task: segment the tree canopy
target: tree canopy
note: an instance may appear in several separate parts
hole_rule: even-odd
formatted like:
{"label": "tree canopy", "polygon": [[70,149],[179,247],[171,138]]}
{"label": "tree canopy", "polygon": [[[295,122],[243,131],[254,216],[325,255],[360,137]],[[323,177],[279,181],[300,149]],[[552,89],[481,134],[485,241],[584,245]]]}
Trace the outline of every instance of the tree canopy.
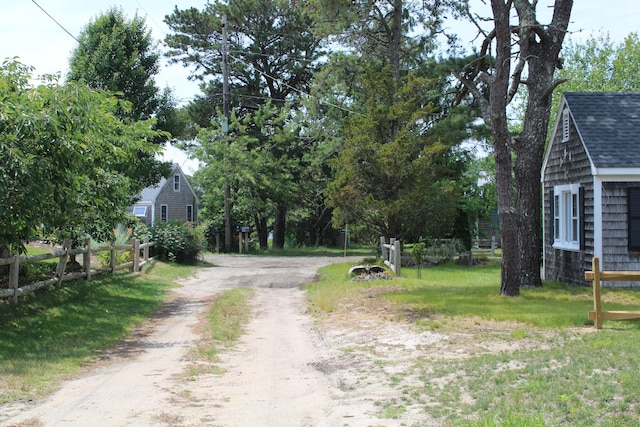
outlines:
{"label": "tree canopy", "polygon": [[119,120],[116,112],[130,110],[130,104],[116,98],[104,91],[91,90],[85,85],[69,82],[61,86],[55,76],[45,76],[43,83],[35,87],[30,85],[31,68],[14,61],[5,61],[0,69],[0,136],[0,241],[8,248],[19,250],[39,232],[53,233],[61,237],[73,237],[89,235],[97,239],[110,239],[113,227],[126,218],[126,210],[143,186],[133,173],[122,174],[122,164],[128,164],[133,168],[139,155],[154,157],[159,147],[149,142],[159,134],[153,128],[154,120],[132,122]]}

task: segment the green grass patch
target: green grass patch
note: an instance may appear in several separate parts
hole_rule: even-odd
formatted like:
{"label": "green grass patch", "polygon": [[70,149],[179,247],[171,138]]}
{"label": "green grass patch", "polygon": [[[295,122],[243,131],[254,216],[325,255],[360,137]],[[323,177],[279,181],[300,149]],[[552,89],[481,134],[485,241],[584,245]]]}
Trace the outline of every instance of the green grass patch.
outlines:
{"label": "green grass patch", "polygon": [[23,296],[16,305],[4,301],[0,302],[0,323],[5,326],[0,329],[0,402],[39,397],[55,388],[61,381],[77,373],[79,369],[99,352],[123,338],[138,324],[148,317],[151,312],[162,305],[167,291],[172,286],[175,279],[193,274],[196,267],[188,267],[156,262],[146,264],[140,274],[119,273],[114,275],[106,274],[93,277],[91,281],[80,280],[68,282],[59,287],[53,287]]}
{"label": "green grass patch", "polygon": [[[500,265],[492,260],[481,265],[470,267],[464,267],[451,263],[423,269],[422,278],[417,277],[416,268],[402,268],[402,276],[392,281],[351,282],[348,273],[349,264],[335,264],[322,268],[319,273],[319,281],[306,287],[313,306],[317,311],[332,312],[342,299],[356,294],[366,287],[392,285],[400,289],[385,294],[384,298],[402,307],[404,311],[412,312],[414,318],[427,317],[434,314],[449,316],[476,317],[490,320],[520,322],[537,327],[557,328],[589,325],[593,323],[587,319],[587,312],[593,308],[591,287],[568,286],[555,282],[546,281],[542,288],[522,289],[519,297],[500,297]],[[640,290],[620,289],[602,289],[603,306],[608,310],[638,310],[640,306]]]}
{"label": "green grass patch", "polygon": [[231,346],[245,331],[245,327],[249,320],[251,312],[249,300],[253,295],[255,291],[247,288],[236,288],[224,292],[218,297],[212,307],[207,314],[207,321],[205,327],[205,338],[202,344],[198,346],[196,352],[198,356],[203,357],[207,359],[216,360],[218,354],[221,349]]}
{"label": "green grass patch", "polygon": [[[453,347],[466,345],[456,340],[468,340],[474,350],[454,358],[436,356],[438,349],[414,361],[404,374],[413,378],[410,385],[397,381],[407,401],[400,405],[395,402],[382,402],[382,414],[389,418],[400,416],[405,406],[417,406],[445,425],[484,427],[501,426],[561,426],[594,425],[605,426],[640,425],[640,375],[637,370],[640,351],[640,322],[605,322],[604,329],[596,333],[586,314],[592,308],[591,287],[568,286],[546,281],[541,289],[522,289],[519,297],[500,297],[500,265],[488,259],[484,264],[469,268],[451,263],[422,270],[422,278],[418,278],[415,269],[403,268],[402,276],[392,281],[352,282],[347,275],[349,264],[332,265],[321,269],[318,282],[307,286],[312,307],[318,313],[329,312],[343,306],[365,304],[372,298],[384,300],[398,315],[385,318],[407,319],[415,323],[418,331],[438,323],[445,326]],[[602,300],[606,310],[638,310],[640,306],[640,290],[622,289],[603,289]],[[468,328],[470,319],[485,319],[492,322],[490,330]],[[505,350],[477,351],[500,343],[509,343]],[[363,295],[362,290],[370,287],[380,287],[381,292],[369,292]],[[403,375],[395,370],[393,375],[399,379]]]}

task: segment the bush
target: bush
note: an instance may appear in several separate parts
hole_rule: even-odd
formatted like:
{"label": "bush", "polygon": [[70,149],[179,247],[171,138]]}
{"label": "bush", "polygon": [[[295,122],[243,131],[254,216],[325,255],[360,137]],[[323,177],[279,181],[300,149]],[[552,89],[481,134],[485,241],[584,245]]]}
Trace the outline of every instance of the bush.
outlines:
{"label": "bush", "polygon": [[190,224],[177,222],[170,222],[166,224],[160,224],[150,228],[150,240],[155,243],[158,256],[162,259],[183,264],[192,264],[197,262],[200,253],[203,248],[203,239]]}
{"label": "bush", "polygon": [[[132,229],[122,224],[120,224],[113,230],[114,234],[114,241],[116,245],[126,245],[130,243],[131,233],[132,233]],[[116,266],[131,261],[130,250],[118,250],[116,253]],[[111,263],[111,251],[100,251],[97,256],[101,267],[108,267]]]}
{"label": "bush", "polygon": [[431,264],[435,265],[440,264],[449,260],[460,254],[460,253],[465,251],[464,243],[458,239],[430,239],[426,241],[426,250],[424,254],[425,259]]}

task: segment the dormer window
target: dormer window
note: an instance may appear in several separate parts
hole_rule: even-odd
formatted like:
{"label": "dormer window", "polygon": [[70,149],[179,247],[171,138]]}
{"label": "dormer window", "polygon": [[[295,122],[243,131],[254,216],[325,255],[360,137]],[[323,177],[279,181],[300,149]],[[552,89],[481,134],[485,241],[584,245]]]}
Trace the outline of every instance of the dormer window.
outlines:
{"label": "dormer window", "polygon": [[568,108],[565,108],[562,113],[562,142],[566,142],[569,140],[570,132],[570,116]]}

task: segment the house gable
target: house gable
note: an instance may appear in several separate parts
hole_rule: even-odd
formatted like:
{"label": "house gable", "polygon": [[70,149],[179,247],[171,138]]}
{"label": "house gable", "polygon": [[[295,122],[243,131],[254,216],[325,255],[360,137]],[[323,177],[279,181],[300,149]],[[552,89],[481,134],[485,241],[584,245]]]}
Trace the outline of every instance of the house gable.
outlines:
{"label": "house gable", "polygon": [[153,225],[160,221],[164,222],[174,220],[180,221],[197,222],[198,218],[198,200],[196,195],[179,165],[174,163],[170,178],[162,178],[160,182],[153,186],[145,188],[141,193],[140,199],[131,210],[137,207],[148,206],[146,217],[140,217],[141,220],[148,225]]}
{"label": "house gable", "polygon": [[[567,93],[563,96],[545,156],[542,170],[544,235],[544,269],[546,278],[564,282],[585,284],[584,271],[590,269],[592,256],[601,257],[603,269],[616,270],[640,270],[640,253],[629,250],[628,239],[629,233],[628,202],[630,195],[629,188],[640,186],[640,94],[622,93]],[[578,186],[582,195],[579,208],[580,231],[581,243],[579,247],[558,245],[558,236],[554,228],[561,219],[555,211],[558,201],[553,191],[564,190],[569,186]],[[569,128],[565,127],[567,116]]]}

